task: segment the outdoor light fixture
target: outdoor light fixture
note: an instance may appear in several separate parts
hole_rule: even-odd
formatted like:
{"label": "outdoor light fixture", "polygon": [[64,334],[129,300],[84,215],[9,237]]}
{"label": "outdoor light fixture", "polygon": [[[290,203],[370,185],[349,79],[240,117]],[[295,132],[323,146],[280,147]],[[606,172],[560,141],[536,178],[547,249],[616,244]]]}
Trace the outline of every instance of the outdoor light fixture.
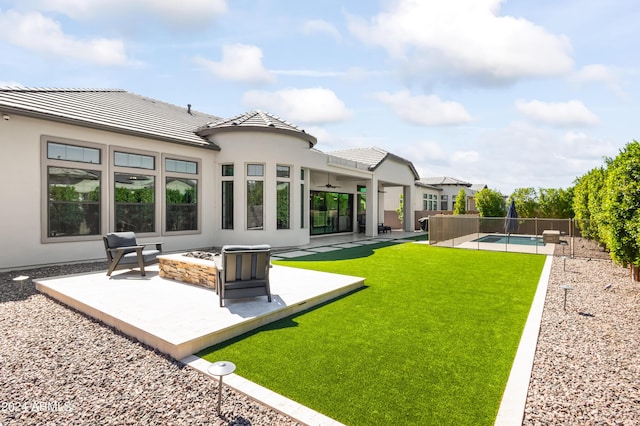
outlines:
{"label": "outdoor light fixture", "polygon": [[22,291],[24,283],[28,278],[29,280],[29,276],[26,276],[23,275],[16,277],[12,280],[19,282],[20,282],[21,290]]}
{"label": "outdoor light fixture", "polygon": [[223,376],[229,375],[235,371],[236,367],[234,363],[227,361],[220,361],[211,365],[208,369],[209,374],[219,377],[218,400],[217,409],[217,413],[220,417],[221,409],[221,396],[223,380]]}
{"label": "outdoor light fixture", "polygon": [[566,308],[567,296],[568,291],[573,290],[573,287],[570,285],[561,285],[560,288],[564,290],[564,305],[563,307],[565,312],[566,312]]}

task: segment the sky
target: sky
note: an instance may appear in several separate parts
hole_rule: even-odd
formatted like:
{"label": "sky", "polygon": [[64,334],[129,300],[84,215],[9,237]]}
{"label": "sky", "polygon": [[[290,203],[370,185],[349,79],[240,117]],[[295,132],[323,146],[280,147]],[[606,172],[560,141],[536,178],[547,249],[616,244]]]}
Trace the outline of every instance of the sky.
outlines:
{"label": "sky", "polygon": [[617,154],[638,135],[640,119],[640,4],[635,0],[359,0],[345,1],[253,0],[0,0],[0,86],[119,89],[226,118],[257,109],[274,114],[318,138],[316,148],[324,152],[375,146],[411,161],[421,177],[451,176],[510,195],[515,188],[568,188],[574,180]]}

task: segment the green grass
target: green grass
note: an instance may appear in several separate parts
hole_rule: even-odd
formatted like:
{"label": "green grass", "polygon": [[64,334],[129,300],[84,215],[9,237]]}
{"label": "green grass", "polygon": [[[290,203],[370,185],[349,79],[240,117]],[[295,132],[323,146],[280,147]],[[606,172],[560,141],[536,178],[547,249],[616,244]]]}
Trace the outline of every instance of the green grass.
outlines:
{"label": "green grass", "polygon": [[199,355],[213,362],[222,359],[232,360],[238,366],[237,373],[274,391],[348,425],[408,424],[489,425],[493,424],[544,262],[545,256],[438,248],[417,244],[382,244],[314,255],[278,263],[284,265],[365,277],[365,288],[333,301],[268,325],[232,340],[202,351]]}

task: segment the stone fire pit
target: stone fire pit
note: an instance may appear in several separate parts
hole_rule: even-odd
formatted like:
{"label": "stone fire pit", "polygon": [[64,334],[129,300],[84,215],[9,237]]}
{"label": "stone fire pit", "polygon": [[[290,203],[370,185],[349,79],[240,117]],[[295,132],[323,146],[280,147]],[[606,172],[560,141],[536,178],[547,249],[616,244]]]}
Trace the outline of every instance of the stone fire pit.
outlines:
{"label": "stone fire pit", "polygon": [[218,269],[216,262],[220,263],[220,256],[216,254],[205,252],[190,252],[188,253],[182,253],[158,256],[159,261],[160,277],[174,280],[190,284],[202,286],[207,288],[216,289],[218,278]]}

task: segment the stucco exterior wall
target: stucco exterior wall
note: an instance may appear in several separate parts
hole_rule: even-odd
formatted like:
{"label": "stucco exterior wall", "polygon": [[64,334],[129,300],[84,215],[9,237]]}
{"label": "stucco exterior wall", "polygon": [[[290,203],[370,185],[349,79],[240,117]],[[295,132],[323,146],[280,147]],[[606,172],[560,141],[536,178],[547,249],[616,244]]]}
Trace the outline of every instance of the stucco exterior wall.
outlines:
{"label": "stucco exterior wall", "polygon": [[[309,200],[311,191],[334,191],[354,195],[354,213],[359,184],[367,187],[366,235],[377,235],[377,223],[384,221],[384,189],[398,188],[405,193],[405,203],[414,204],[414,175],[407,164],[388,158],[374,171],[329,161],[327,155],[310,147],[308,140],[293,134],[246,129],[215,133],[209,137],[221,147],[220,151],[74,125],[10,114],[10,119],[0,121],[0,195],[3,199],[0,214],[4,237],[0,239],[0,270],[17,269],[37,265],[106,259],[101,236],[114,230],[113,206],[114,168],[111,156],[114,146],[123,151],[140,151],[158,155],[156,202],[158,220],[155,233],[138,235],[140,242],[163,242],[166,253],[233,244],[269,244],[275,247],[295,247],[310,242]],[[102,217],[99,235],[60,238],[47,234],[47,172],[43,162],[43,135],[68,142],[98,144],[103,150],[101,213]],[[175,234],[164,232],[164,168],[161,160],[163,155],[199,160],[199,228],[197,232]],[[246,212],[247,164],[264,164],[264,229],[248,230]],[[290,229],[277,229],[277,181],[284,180],[276,176],[276,165],[290,166]],[[234,164],[234,229],[222,229],[222,164]],[[405,229],[412,229],[414,209],[406,209]],[[357,217],[353,214],[353,232],[358,232]],[[326,189],[327,178],[337,189]],[[77,167],[77,163],[70,163],[70,167]]]}
{"label": "stucco exterior wall", "polygon": [[[219,246],[226,244],[269,244],[275,247],[285,247],[302,245],[309,242],[308,216],[309,180],[309,165],[315,163],[311,154],[308,142],[295,137],[284,134],[249,131],[221,133],[210,138],[221,147],[221,151],[216,153],[214,187],[210,189],[214,199],[213,212],[220,212],[222,196],[220,183],[222,164],[234,164],[234,229],[222,229],[220,214],[211,214],[216,217],[213,241]],[[264,229],[254,230],[247,228],[246,206],[247,184],[247,171],[247,164],[264,164],[265,177],[257,178],[264,181]],[[277,229],[276,206],[276,185],[279,180],[290,182],[290,229]],[[276,165],[290,166],[290,179],[279,179],[276,175]],[[305,214],[305,227],[301,228],[301,214]],[[301,180],[301,168],[305,168],[305,181]],[[301,196],[304,201],[305,212],[301,212]],[[301,186],[304,182],[306,192],[301,194]]]}
{"label": "stucco exterior wall", "polygon": [[[55,263],[105,259],[104,248],[100,234],[87,241],[59,242],[42,243],[42,232],[41,215],[44,208],[42,198],[41,182],[46,176],[41,164],[41,135],[101,144],[107,146],[103,155],[108,155],[110,145],[114,146],[202,159],[201,186],[214,180],[214,151],[193,147],[37,119],[11,114],[8,121],[0,121],[0,138],[3,154],[0,158],[0,191],[3,207],[0,211],[0,222],[4,230],[0,243],[0,269]],[[209,213],[214,210],[213,197],[204,189],[201,200],[201,233],[188,235],[156,235],[140,238],[141,242],[163,240],[165,251],[173,251],[188,248],[206,247],[211,245],[214,219]],[[112,186],[112,173],[106,171],[102,184]],[[100,230],[102,235],[112,230],[108,228]],[[112,202],[109,198],[103,201],[107,207]],[[108,227],[112,221],[107,220]]]}

